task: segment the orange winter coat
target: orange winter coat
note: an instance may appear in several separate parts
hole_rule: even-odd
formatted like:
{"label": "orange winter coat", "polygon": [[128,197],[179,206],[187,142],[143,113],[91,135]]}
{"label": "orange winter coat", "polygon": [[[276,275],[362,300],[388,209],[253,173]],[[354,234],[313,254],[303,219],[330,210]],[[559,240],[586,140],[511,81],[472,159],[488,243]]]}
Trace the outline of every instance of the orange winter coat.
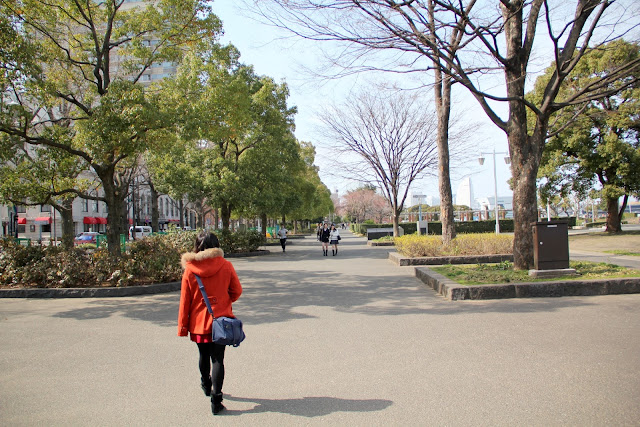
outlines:
{"label": "orange winter coat", "polygon": [[198,274],[201,278],[213,310],[216,317],[234,317],[232,310],[232,303],[238,299],[243,291],[235,270],[232,264],[224,258],[224,252],[218,248],[212,248],[196,253],[191,252],[183,254],[181,261],[184,271],[182,279],[181,292],[178,321],[178,336],[186,336],[190,333],[207,335],[212,333],[212,317],[208,311],[194,274]]}

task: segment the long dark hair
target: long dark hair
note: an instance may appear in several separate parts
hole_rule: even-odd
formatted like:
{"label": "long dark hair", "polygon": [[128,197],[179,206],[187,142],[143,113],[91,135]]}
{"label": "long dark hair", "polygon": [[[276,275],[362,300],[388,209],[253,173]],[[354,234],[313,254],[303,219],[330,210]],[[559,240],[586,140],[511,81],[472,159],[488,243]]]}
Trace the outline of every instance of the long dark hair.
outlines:
{"label": "long dark hair", "polygon": [[208,232],[203,230],[197,237],[195,243],[195,252],[197,253],[204,250],[212,248],[219,248],[220,246],[219,240],[217,236],[213,233]]}

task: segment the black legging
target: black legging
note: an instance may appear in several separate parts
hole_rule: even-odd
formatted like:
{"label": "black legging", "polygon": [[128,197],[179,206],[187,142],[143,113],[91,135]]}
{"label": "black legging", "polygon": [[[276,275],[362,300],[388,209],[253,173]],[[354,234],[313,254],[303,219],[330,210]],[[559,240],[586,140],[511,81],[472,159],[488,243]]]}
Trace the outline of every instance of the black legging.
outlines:
{"label": "black legging", "polygon": [[[212,395],[220,395],[222,392],[222,388],[225,374],[224,363],[225,346],[212,343],[197,343],[200,356],[199,359],[199,367],[202,379],[208,379],[209,375],[211,375],[212,381]],[[211,368],[211,361],[213,362],[213,366]]]}

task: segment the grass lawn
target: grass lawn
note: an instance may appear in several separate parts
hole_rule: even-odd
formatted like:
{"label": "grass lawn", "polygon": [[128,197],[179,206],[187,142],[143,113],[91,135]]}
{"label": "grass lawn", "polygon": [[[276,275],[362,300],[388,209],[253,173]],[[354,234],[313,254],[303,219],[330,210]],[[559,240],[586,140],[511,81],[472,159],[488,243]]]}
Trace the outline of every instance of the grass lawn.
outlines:
{"label": "grass lawn", "polygon": [[607,253],[611,253],[617,255],[636,256],[640,256],[640,252],[636,252],[625,250],[606,250],[603,252]]}
{"label": "grass lawn", "polygon": [[602,232],[574,235],[569,235],[569,244],[570,250],[586,250],[592,252],[614,253],[619,255],[623,255],[622,253],[610,252],[608,251],[625,251],[637,253],[640,246],[640,231],[624,231],[621,233],[610,233]]}
{"label": "grass lawn", "polygon": [[610,278],[640,277],[640,271],[611,264],[576,261],[570,261],[570,267],[576,269],[577,275],[543,279],[530,277],[527,270],[513,270],[513,264],[509,261],[497,264],[459,265],[449,265],[431,268],[435,271],[463,285],[499,284],[504,283],[573,280],[587,280]]}

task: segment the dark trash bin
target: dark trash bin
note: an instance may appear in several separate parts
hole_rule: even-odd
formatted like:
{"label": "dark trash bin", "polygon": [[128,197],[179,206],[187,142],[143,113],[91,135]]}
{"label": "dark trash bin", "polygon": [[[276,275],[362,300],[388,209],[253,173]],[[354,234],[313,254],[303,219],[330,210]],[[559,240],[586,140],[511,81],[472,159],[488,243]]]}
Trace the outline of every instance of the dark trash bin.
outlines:
{"label": "dark trash bin", "polygon": [[568,221],[533,222],[534,258],[534,269],[538,270],[569,269]]}

